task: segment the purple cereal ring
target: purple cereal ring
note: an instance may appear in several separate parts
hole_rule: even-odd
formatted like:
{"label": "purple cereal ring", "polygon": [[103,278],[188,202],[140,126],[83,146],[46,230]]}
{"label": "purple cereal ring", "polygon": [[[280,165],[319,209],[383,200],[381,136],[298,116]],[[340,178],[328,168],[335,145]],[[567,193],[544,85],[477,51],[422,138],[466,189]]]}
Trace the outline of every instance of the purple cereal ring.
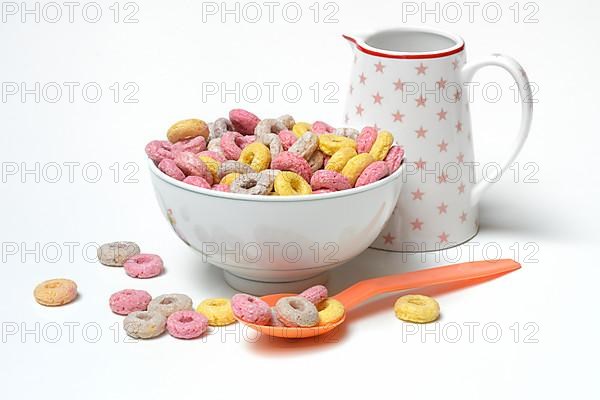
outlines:
{"label": "purple cereal ring", "polygon": [[212,173],[210,171],[203,161],[198,158],[198,156],[190,152],[181,152],[176,155],[174,162],[176,163],[176,165],[185,175],[190,176],[199,176],[205,179],[209,185],[212,185],[213,181]]}
{"label": "purple cereal ring", "polygon": [[319,321],[318,311],[314,304],[303,297],[294,296],[292,297],[285,297],[281,298],[276,302],[275,309],[279,320],[289,327],[311,327],[317,325]]}
{"label": "purple cereal ring", "polygon": [[312,125],[311,130],[313,133],[318,134],[335,133],[336,129],[330,125],[322,121],[315,121]]}
{"label": "purple cereal ring", "polygon": [[235,142],[238,147],[243,150],[245,147],[252,143],[256,141],[256,136],[254,135],[247,135],[245,136],[235,137]]}
{"label": "purple cereal ring", "polygon": [[390,174],[394,172],[399,168],[403,161],[404,155],[404,150],[402,146],[394,146],[390,148],[384,160],[387,163]]}
{"label": "purple cereal ring", "polygon": [[152,298],[150,294],[144,290],[124,289],[111,295],[109,299],[109,306],[114,313],[121,315],[127,315],[136,311],[145,311]]}
{"label": "purple cereal ring", "polygon": [[284,323],[280,321],[277,315],[277,313],[274,307],[272,307],[271,310],[271,326],[277,326],[284,327],[285,325]]}
{"label": "purple cereal ring", "polygon": [[255,115],[245,110],[241,109],[234,109],[229,112],[229,118],[236,132],[238,132],[244,135],[250,135],[254,134],[255,127],[261,120]]}
{"label": "purple cereal ring", "polygon": [[267,325],[271,320],[271,310],[268,304],[259,298],[246,294],[237,294],[232,297],[231,304],[234,315],[238,318],[246,322],[261,325]]}
{"label": "purple cereal ring", "polygon": [[206,149],[206,139],[202,136],[199,136],[189,139],[182,140],[177,142],[172,145],[172,152],[181,152],[186,151],[191,152],[195,154],[202,152]]}
{"label": "purple cereal ring", "polygon": [[389,171],[388,164],[384,161],[376,161],[368,166],[360,175],[355,183],[355,187],[363,186],[377,181],[389,175]]}
{"label": "purple cereal ring", "polygon": [[316,305],[322,301],[328,298],[328,291],[326,287],[322,285],[317,285],[307,289],[298,295],[301,297],[304,297],[312,303]]}
{"label": "purple cereal ring", "polygon": [[229,131],[224,133],[221,139],[221,147],[226,158],[230,160],[238,160],[241,154],[242,149],[237,145],[236,140],[242,136],[240,133],[236,132]]}
{"label": "purple cereal ring", "polygon": [[336,191],[349,189],[352,187],[350,183],[347,178],[340,173],[330,170],[319,170],[314,173],[310,181],[311,187],[313,190],[326,189],[334,190]]}
{"label": "purple cereal ring", "polygon": [[148,157],[154,162],[159,163],[164,159],[173,159],[174,155],[172,152],[172,146],[173,146],[170,142],[162,140],[153,140],[146,145],[145,150]]}
{"label": "purple cereal ring", "polygon": [[130,276],[136,278],[151,278],[159,275],[164,270],[164,265],[160,256],[152,254],[147,254],[141,253],[128,258],[123,265],[126,273]]}
{"label": "purple cereal ring", "polygon": [[357,153],[368,153],[370,150],[377,137],[377,130],[372,127],[368,126],[363,128],[361,132],[357,137],[356,141],[357,147]]}
{"label": "purple cereal ring", "polygon": [[312,173],[310,166],[306,160],[301,156],[297,154],[291,153],[286,151],[279,154],[276,158],[272,160],[271,165],[271,169],[291,171],[296,173],[308,182],[310,181]]}
{"label": "purple cereal ring", "polygon": [[211,188],[210,184],[203,178],[199,176],[193,176],[191,175],[182,180],[184,181],[183,182],[191,185],[207,189]]}
{"label": "purple cereal ring", "polygon": [[180,181],[184,179],[185,175],[175,162],[176,161],[166,158],[158,163],[158,168],[164,173],[172,178]]}
{"label": "purple cereal ring", "polygon": [[212,189],[216,191],[227,192],[229,192],[229,186],[224,184],[216,184],[212,186]]}
{"label": "purple cereal ring", "polygon": [[166,323],[167,330],[171,336],[181,339],[193,339],[199,337],[207,331],[208,327],[208,319],[202,314],[192,310],[184,310],[180,311],[176,311],[169,316]]}
{"label": "purple cereal ring", "polygon": [[286,129],[285,130],[281,130],[278,134],[279,137],[284,150],[286,151],[296,142],[297,138],[295,134],[291,131]]}
{"label": "purple cereal ring", "polygon": [[206,150],[201,152],[197,154],[198,157],[202,156],[206,156],[212,158],[217,161],[221,163],[226,161],[227,160],[224,156],[223,154],[215,152],[215,151]]}

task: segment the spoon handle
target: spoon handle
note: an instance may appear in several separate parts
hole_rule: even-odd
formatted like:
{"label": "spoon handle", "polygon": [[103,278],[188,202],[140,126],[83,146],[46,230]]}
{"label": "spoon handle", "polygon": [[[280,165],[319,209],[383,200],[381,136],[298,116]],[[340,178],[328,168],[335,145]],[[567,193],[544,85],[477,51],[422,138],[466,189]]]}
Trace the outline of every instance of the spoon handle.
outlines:
{"label": "spoon handle", "polygon": [[511,259],[501,259],[497,260],[468,262],[387,276],[360,281],[333,297],[342,302],[347,309],[351,308],[370,298],[384,293],[418,288],[436,285],[468,281],[507,273],[519,269],[522,265]]}

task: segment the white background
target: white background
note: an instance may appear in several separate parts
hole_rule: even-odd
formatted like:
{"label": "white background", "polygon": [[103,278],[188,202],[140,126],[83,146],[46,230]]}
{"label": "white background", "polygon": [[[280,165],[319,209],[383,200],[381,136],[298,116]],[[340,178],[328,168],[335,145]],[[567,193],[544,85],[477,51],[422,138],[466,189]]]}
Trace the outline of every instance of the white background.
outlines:
{"label": "white background", "polygon": [[[53,9],[37,23],[33,14],[21,22],[21,3],[16,16],[3,13],[0,25],[0,75],[4,96],[0,105],[0,158],[3,173],[0,191],[2,262],[0,381],[3,398],[189,398],[327,397],[334,396],[411,398],[562,398],[586,393],[588,399],[597,395],[598,321],[596,287],[600,277],[594,252],[598,242],[598,99],[598,3],[591,1],[515,3],[520,12],[515,22],[514,1],[499,2],[485,13],[480,2],[469,22],[468,9],[459,1],[463,17],[453,23],[454,11],[438,3],[439,14],[422,15],[421,1],[416,16],[403,13],[403,3],[387,1],[316,3],[321,10],[316,23],[313,2],[301,2],[302,18],[296,24],[284,20],[279,2],[271,23],[264,4],[259,22],[202,14],[206,1],[137,1],[137,23],[123,23],[123,17],[136,9],[121,2],[118,23],[110,2],[99,2],[103,13],[99,23],[86,22],[79,2],[70,24],[66,5],[61,20],[52,24]],[[290,113],[300,120],[321,119],[337,125],[341,122],[352,54],[340,34],[371,31],[404,24],[434,26],[460,34],[466,41],[469,60],[497,51],[518,58],[538,88],[531,135],[514,168],[482,198],[481,231],[471,244],[443,256],[408,256],[371,250],[331,274],[329,289],[333,294],[364,278],[485,256],[483,249],[520,260],[524,268],[500,279],[458,290],[423,290],[439,299],[443,315],[439,323],[415,328],[396,319],[391,308],[398,294],[380,298],[351,312],[344,327],[335,336],[299,342],[259,339],[237,325],[214,331],[202,340],[180,341],[166,335],[155,340],[131,343],[122,335],[121,318],[111,313],[106,302],[111,293],[129,286],[153,293],[185,292],[195,300],[233,295],[216,268],[206,265],[174,235],[158,210],[146,171],[143,147],[148,140],[162,137],[171,122],[185,118],[216,119],[235,107],[245,107],[264,117]],[[476,151],[479,162],[501,161],[516,131],[520,106],[514,102],[509,79],[501,70],[488,69],[476,76],[481,82],[496,81],[504,90],[499,102],[475,101],[472,107]],[[167,272],[159,278],[136,282],[119,270],[88,261],[83,249],[87,244],[130,239],[165,258]],[[81,294],[75,303],[59,308],[44,308],[33,301],[32,290],[39,281],[65,276],[78,282]],[[246,85],[255,81],[265,89],[257,103],[206,95],[203,86],[208,82]],[[55,81],[63,87],[62,99],[52,104],[53,92],[36,96],[7,95],[6,89],[25,83],[29,89]],[[295,83],[304,90],[295,104],[277,89],[270,100],[264,82]],[[330,81],[340,87],[331,104],[309,88],[316,83],[321,89]],[[83,97],[81,87],[91,81],[102,87],[102,97],[95,103]],[[533,182],[524,181],[525,162],[538,166]],[[79,84],[70,103],[65,81]],[[77,162],[71,182],[65,162]],[[34,169],[38,162],[40,174],[22,174],[24,168]],[[52,184],[56,171],[53,162],[60,164],[61,178]],[[131,104],[122,97],[138,87]],[[498,22],[492,23],[497,7],[503,12]],[[114,82],[122,89],[115,103]],[[337,22],[322,21],[332,11]],[[72,258],[65,243],[75,242]],[[102,177],[93,184],[97,165]],[[523,21],[532,12],[534,21]]]}

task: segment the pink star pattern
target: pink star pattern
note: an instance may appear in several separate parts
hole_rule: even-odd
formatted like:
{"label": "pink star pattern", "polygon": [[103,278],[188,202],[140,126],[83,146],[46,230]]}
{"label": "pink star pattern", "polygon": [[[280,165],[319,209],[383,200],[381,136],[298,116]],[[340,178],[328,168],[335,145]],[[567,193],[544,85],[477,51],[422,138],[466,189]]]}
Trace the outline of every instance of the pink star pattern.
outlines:
{"label": "pink star pattern", "polygon": [[458,68],[459,64],[459,60],[458,59],[454,59],[456,60],[452,61],[453,70],[456,70]]}
{"label": "pink star pattern", "polygon": [[460,216],[459,217],[459,221],[460,219],[461,223],[464,223],[466,221],[467,217],[467,213],[464,212],[464,210]]}
{"label": "pink star pattern", "polygon": [[460,101],[462,97],[462,93],[461,91],[457,89],[454,94],[453,96],[454,102],[456,102]]}
{"label": "pink star pattern", "polygon": [[414,68],[417,70],[417,75],[426,75],[426,70],[428,67],[426,66],[421,62],[419,66]]}
{"label": "pink star pattern", "polygon": [[393,118],[393,122],[403,122],[403,118],[405,115],[399,112],[401,111],[397,110],[396,112],[392,114]]}
{"label": "pink star pattern", "polygon": [[415,130],[416,134],[417,134],[417,138],[425,138],[428,131],[428,130],[423,128],[423,126],[419,126],[421,127],[417,130]]}
{"label": "pink star pattern", "polygon": [[397,80],[398,81],[393,82],[394,87],[395,86],[394,90],[397,91],[399,90],[402,91],[404,90],[404,81],[403,83],[399,77]]}
{"label": "pink star pattern", "polygon": [[437,88],[441,89],[445,89],[447,81],[442,78],[444,77],[440,77],[440,80],[436,82],[436,84]]}
{"label": "pink star pattern", "polygon": [[443,202],[438,206],[437,205],[438,213],[439,214],[446,214],[447,212],[448,205]]}
{"label": "pink star pattern", "polygon": [[420,190],[418,187],[417,190],[415,192],[411,192],[412,196],[413,196],[413,200],[422,200],[422,198],[425,193],[420,191]]}
{"label": "pink star pattern", "polygon": [[439,184],[446,183],[448,177],[446,173],[442,173],[442,174],[438,176],[438,182]]}
{"label": "pink star pattern", "polygon": [[374,104],[382,104],[381,102],[383,98],[383,95],[382,97],[378,91],[376,94],[372,95]]}
{"label": "pink star pattern", "polygon": [[439,112],[435,114],[438,115],[438,121],[445,120],[446,120],[447,111],[444,111],[443,107]]}
{"label": "pink star pattern", "polygon": [[361,73],[359,76],[359,83],[365,85],[366,83],[367,78],[364,73]]}
{"label": "pink star pattern", "polygon": [[419,218],[417,218],[413,221],[409,223],[413,226],[412,227],[411,229],[414,231],[415,230],[422,230],[422,226],[424,223],[424,222],[419,220]]}
{"label": "pink star pattern", "polygon": [[466,187],[464,183],[462,181],[461,183],[458,187],[458,193],[460,194],[464,194],[465,190],[465,186]]}
{"label": "pink star pattern", "polygon": [[356,113],[357,115],[361,115],[362,117],[362,113],[364,112],[364,109],[361,104],[358,104],[356,107]]}
{"label": "pink star pattern", "polygon": [[459,164],[460,163],[464,163],[464,155],[461,151],[456,158]]}
{"label": "pink star pattern", "polygon": [[448,240],[449,234],[446,234],[444,230],[440,235],[436,236],[439,238],[439,242],[442,243],[448,243]]}
{"label": "pink star pattern", "polygon": [[426,104],[427,98],[421,95],[419,98],[415,99],[417,104],[416,103],[416,107],[426,107]]}
{"label": "pink star pattern", "polygon": [[461,121],[457,121],[456,125],[455,126],[457,133],[460,132],[462,132],[462,125]]}
{"label": "pink star pattern", "polygon": [[416,168],[419,170],[425,169],[426,161],[422,160],[421,156],[418,161],[415,162]]}
{"label": "pink star pattern", "polygon": [[384,244],[390,244],[390,245],[394,243],[395,238],[389,231],[386,236],[385,234],[383,237],[384,239]]}
{"label": "pink star pattern", "polygon": [[442,139],[442,142],[436,145],[439,147],[439,152],[447,152],[448,143],[446,142]]}
{"label": "pink star pattern", "polygon": [[379,72],[383,74],[384,70],[384,69],[386,66],[379,61],[378,63],[374,64],[375,68],[375,72]]}

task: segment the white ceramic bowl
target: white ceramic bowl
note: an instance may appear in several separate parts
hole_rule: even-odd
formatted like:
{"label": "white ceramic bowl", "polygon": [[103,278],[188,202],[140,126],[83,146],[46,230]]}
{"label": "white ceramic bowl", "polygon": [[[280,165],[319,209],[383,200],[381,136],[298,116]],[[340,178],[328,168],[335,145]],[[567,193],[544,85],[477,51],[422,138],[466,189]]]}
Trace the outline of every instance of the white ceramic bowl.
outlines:
{"label": "white ceramic bowl", "polygon": [[202,260],[225,269],[225,277],[229,285],[244,292],[260,294],[285,290],[296,291],[326,280],[325,271],[344,263],[363,252],[376,238],[393,211],[401,190],[403,166],[386,178],[369,185],[333,193],[304,196],[255,196],[209,190],[182,183],[164,174],[149,160],[151,178],[162,213],[167,217],[175,233],[189,246],[201,253]]}

